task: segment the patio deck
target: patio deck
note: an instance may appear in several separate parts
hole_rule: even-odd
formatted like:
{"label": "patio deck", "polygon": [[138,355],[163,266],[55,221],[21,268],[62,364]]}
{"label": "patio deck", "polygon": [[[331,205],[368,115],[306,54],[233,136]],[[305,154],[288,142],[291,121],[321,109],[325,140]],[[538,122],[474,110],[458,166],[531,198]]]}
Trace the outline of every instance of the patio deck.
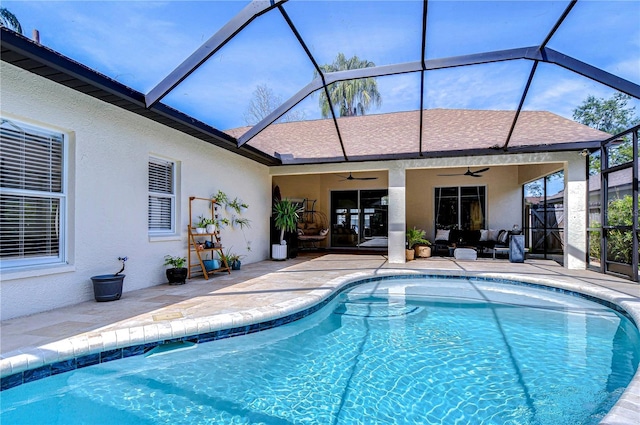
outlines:
{"label": "patio deck", "polygon": [[[439,274],[504,278],[543,284],[595,296],[624,307],[636,322],[640,324],[640,286],[629,281],[589,271],[576,271],[564,269],[555,262],[542,260],[528,260],[522,264],[488,258],[475,261],[457,261],[452,258],[436,257],[415,260],[405,264],[389,264],[383,255],[316,254],[306,253],[284,262],[265,261],[248,265],[230,275],[219,274],[207,281],[201,278],[190,279],[186,285],[172,286],[167,284],[125,293],[120,301],[101,303],[91,301],[64,308],[1,322],[0,373],[4,377],[47,364],[85,355],[147,342],[175,338],[269,320],[299,311],[317,303],[347,282],[363,277],[393,274]],[[614,424],[634,424],[640,421],[640,372],[603,423]]]}

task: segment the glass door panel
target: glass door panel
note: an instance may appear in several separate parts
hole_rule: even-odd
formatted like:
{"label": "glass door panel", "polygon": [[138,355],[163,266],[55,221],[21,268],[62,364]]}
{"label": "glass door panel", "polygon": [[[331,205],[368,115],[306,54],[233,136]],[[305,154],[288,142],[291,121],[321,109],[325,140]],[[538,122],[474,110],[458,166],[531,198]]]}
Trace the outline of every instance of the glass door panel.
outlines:
{"label": "glass door panel", "polygon": [[602,265],[601,259],[602,257],[602,246],[601,242],[602,236],[601,199],[601,156],[599,151],[590,154],[588,165],[588,224],[587,228],[588,236],[588,265],[592,268],[600,269]]}
{"label": "glass door panel", "polygon": [[388,244],[388,190],[366,190],[332,191],[331,196],[331,247],[387,248]]}
{"label": "glass door panel", "polygon": [[561,171],[528,183],[523,186],[524,200],[524,208],[525,244],[531,254],[539,254],[544,258],[561,259],[564,251],[564,223],[565,219],[564,198],[564,173]]}
{"label": "glass door panel", "polygon": [[632,177],[633,173],[631,167],[607,174],[607,195],[608,201],[606,207],[606,269],[613,272],[630,275],[631,269],[633,246],[633,226]]}
{"label": "glass door panel", "polygon": [[349,191],[335,191],[331,193],[331,222],[332,226],[331,239],[331,246],[336,247],[357,247],[359,240],[360,216],[358,193],[357,189]]}
{"label": "glass door panel", "polygon": [[388,190],[364,190],[360,192],[360,202],[362,214],[361,220],[362,226],[360,230],[360,247],[375,248],[388,248]]}
{"label": "glass door panel", "polygon": [[443,188],[436,188],[436,197],[435,195],[436,203],[436,229],[452,229],[458,227],[458,187],[445,187]]}
{"label": "glass door panel", "polygon": [[564,172],[561,171],[545,177],[545,222],[546,236],[545,245],[547,254],[563,254],[564,250],[564,223],[565,219],[564,200]]}
{"label": "glass door panel", "polygon": [[462,229],[475,230],[485,229],[485,186],[477,186],[475,187],[462,187],[461,190],[460,206],[461,212],[461,222],[460,224]]}

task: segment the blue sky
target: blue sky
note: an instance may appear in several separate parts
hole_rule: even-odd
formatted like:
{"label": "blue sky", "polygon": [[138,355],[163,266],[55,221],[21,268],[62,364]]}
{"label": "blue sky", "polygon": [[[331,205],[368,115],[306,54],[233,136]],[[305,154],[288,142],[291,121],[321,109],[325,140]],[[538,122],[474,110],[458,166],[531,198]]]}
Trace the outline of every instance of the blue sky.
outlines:
{"label": "blue sky", "polygon": [[[21,21],[26,36],[37,28],[43,44],[143,93],[149,91],[248,3],[243,1],[28,1],[2,1]],[[259,18],[162,101],[221,129],[244,126],[243,116],[257,86],[264,83],[285,101],[312,80],[314,68],[279,13],[271,12]],[[381,65],[420,60],[420,33],[422,1],[306,1],[292,0],[284,6],[319,64],[330,63],[339,51],[348,56],[355,55]],[[567,5],[567,1],[431,1],[428,15],[427,58],[436,58],[536,45],[542,41]],[[640,85],[640,0],[616,1],[580,1],[548,46]],[[528,60],[429,72],[426,77],[427,108],[515,109],[532,65]],[[572,110],[589,94],[608,98],[614,91],[555,66],[540,65],[524,109],[548,110],[570,118]],[[419,107],[419,73],[377,78],[384,105],[373,113],[413,110]],[[309,119],[319,118],[317,97],[311,97],[296,106]],[[633,101],[636,111],[640,116],[640,102]]]}

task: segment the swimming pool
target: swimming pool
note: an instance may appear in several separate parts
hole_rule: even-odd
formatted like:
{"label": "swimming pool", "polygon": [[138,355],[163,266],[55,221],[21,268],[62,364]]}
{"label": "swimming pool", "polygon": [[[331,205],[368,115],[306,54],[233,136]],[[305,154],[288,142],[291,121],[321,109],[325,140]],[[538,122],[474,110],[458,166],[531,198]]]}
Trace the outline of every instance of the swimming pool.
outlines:
{"label": "swimming pool", "polygon": [[2,392],[0,420],[4,423],[110,423],[455,423],[558,423],[597,423],[612,406],[630,380],[638,365],[638,331],[627,318],[597,303],[536,288],[500,284],[474,279],[379,280],[359,285],[343,293],[317,313],[290,324],[254,334],[202,344],[198,348],[147,357],[139,356],[86,368],[33,382]]}

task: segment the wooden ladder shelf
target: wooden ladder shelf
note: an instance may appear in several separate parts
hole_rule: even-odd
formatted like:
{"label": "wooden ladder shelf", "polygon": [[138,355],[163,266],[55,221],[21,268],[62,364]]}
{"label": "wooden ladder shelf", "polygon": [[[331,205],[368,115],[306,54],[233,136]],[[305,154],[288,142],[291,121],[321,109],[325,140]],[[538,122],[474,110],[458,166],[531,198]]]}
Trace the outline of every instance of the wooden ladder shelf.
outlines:
{"label": "wooden ladder shelf", "polygon": [[[192,273],[202,273],[204,278],[208,280],[209,276],[216,272],[224,272],[231,273],[231,269],[226,260],[217,227],[213,233],[197,233],[196,228],[193,224],[193,210],[192,205],[194,201],[205,201],[209,203],[211,212],[211,218],[214,222],[218,218],[216,211],[216,199],[207,198],[189,197],[189,224],[187,227],[189,241],[188,256],[188,278],[192,278]],[[220,267],[208,270],[202,257],[210,253],[212,261],[216,251],[219,255]]]}

